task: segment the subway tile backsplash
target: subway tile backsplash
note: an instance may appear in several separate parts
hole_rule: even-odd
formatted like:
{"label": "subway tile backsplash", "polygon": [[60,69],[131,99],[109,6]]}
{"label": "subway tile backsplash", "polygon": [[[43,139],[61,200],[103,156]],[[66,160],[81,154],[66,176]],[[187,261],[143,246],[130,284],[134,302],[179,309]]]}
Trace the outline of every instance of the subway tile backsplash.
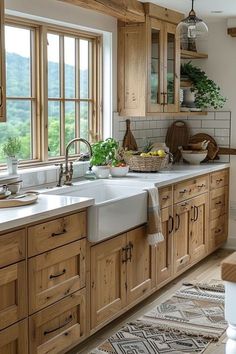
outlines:
{"label": "subway tile backsplash", "polygon": [[[175,118],[170,116],[161,118],[155,117],[134,117],[130,118],[131,122],[131,130],[137,142],[139,149],[142,149],[147,139],[153,142],[164,142],[168,128],[175,120],[184,120],[190,128],[190,136],[199,133],[206,133],[212,136],[220,147],[230,147],[231,125],[231,111],[213,111],[204,116],[186,116]],[[120,143],[122,145],[124,135],[126,130],[126,126],[125,122],[127,118],[119,116],[115,111],[113,118],[113,135]],[[229,162],[229,156],[220,156],[220,162]]]}

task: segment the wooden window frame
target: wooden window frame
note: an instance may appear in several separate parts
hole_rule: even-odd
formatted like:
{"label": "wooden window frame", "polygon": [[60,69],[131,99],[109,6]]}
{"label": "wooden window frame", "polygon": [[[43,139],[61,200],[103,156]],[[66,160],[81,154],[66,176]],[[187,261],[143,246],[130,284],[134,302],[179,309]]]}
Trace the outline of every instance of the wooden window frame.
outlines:
{"label": "wooden window frame", "polygon": [[[74,98],[72,99],[66,98],[59,99],[63,102],[72,100],[71,101],[79,102],[88,102],[88,106],[92,106],[92,113],[90,116],[89,129],[92,133],[92,137],[98,139],[102,139],[102,48],[102,35],[60,26],[56,26],[46,23],[37,21],[33,21],[21,18],[10,16],[6,16],[5,25],[32,29],[35,31],[32,56],[32,61],[35,61],[35,66],[32,70],[32,81],[34,97],[31,98],[34,103],[34,115],[32,110],[33,117],[31,121],[32,125],[31,139],[32,143],[33,159],[20,162],[20,167],[33,167],[39,165],[50,165],[54,162],[63,161],[65,149],[63,147],[61,156],[52,158],[48,156],[48,101],[53,99],[48,97],[47,72],[47,33],[54,33],[63,36],[73,37],[89,40],[91,44],[91,50],[93,54],[91,58],[91,70],[90,95],[89,99]],[[79,151],[77,147],[76,153],[73,157],[77,159]],[[20,97],[15,99],[29,100],[29,98]],[[0,166],[5,168],[5,164]]]}

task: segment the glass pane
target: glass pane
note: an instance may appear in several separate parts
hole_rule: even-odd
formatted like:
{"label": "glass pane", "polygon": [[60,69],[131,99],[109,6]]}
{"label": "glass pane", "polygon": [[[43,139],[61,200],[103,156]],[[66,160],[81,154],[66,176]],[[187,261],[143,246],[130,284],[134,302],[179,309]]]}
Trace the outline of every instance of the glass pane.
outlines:
{"label": "glass pane", "polygon": [[[80,137],[85,138],[83,139],[89,140],[89,111],[90,111],[88,102],[81,102],[80,105]],[[81,151],[83,152],[87,151],[87,150],[86,146],[81,144]]]}
{"label": "glass pane", "polygon": [[6,55],[6,93],[8,97],[31,97],[31,51],[30,30],[16,27],[7,26],[5,27]]}
{"label": "glass pane", "polygon": [[[27,160],[32,158],[31,139],[31,101],[23,100],[25,101],[16,100],[18,101],[11,100],[7,100],[7,123],[1,123],[0,132],[0,137],[1,147],[7,140],[8,137],[19,137],[21,141],[21,150],[18,156],[19,159]],[[0,146],[0,162],[6,162],[6,158],[3,154],[2,149]]]}
{"label": "glass pane", "polygon": [[89,98],[89,42],[86,40],[80,40],[80,98]]}
{"label": "glass pane", "polygon": [[174,96],[175,96],[175,69],[175,35],[170,33],[168,33],[167,40],[167,100],[168,104],[174,104],[175,102]]}
{"label": "glass pane", "polygon": [[74,98],[75,96],[75,39],[70,37],[65,37],[64,40],[64,48],[65,68],[65,97],[68,98]]}
{"label": "glass pane", "polygon": [[160,31],[158,30],[152,29],[151,40],[151,103],[154,104],[158,104],[159,102],[159,80],[160,60],[160,56],[159,58],[160,52]]}
{"label": "glass pane", "polygon": [[[73,102],[65,102],[65,144],[67,145],[69,141],[75,138],[75,103]],[[75,145],[73,145],[70,149],[70,153],[74,153],[75,151]]]}
{"label": "glass pane", "polygon": [[48,96],[51,98],[56,98],[60,97],[60,70],[59,61],[60,63],[59,54],[59,35],[49,34],[47,35],[48,45]]}
{"label": "glass pane", "polygon": [[61,156],[60,155],[60,103],[56,101],[49,101],[48,104],[48,153],[49,157]]}

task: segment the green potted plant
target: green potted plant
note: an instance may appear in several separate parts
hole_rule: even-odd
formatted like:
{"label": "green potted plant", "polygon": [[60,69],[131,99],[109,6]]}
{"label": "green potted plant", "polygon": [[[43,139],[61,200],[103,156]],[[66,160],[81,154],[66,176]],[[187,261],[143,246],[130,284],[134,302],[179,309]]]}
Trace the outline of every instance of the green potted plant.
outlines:
{"label": "green potted plant", "polygon": [[213,80],[209,79],[205,72],[199,68],[195,66],[190,62],[181,65],[181,77],[185,77],[188,78],[192,85],[191,90],[195,95],[195,99],[194,103],[196,108],[203,109],[211,108],[218,109],[223,107],[225,102],[226,102],[226,98],[222,96],[220,92],[220,88]]}
{"label": "green potted plant", "polygon": [[3,153],[7,158],[8,174],[11,175],[17,174],[18,162],[17,156],[19,153],[21,149],[21,142],[19,138],[15,137],[9,137],[5,143],[3,144],[2,149]]}
{"label": "green potted plant", "polygon": [[118,149],[119,144],[116,140],[112,138],[108,138],[108,139],[97,142],[92,145],[92,156],[90,160],[91,166],[92,164],[92,169],[98,178],[106,178],[109,176],[111,163],[115,158],[117,149]]}

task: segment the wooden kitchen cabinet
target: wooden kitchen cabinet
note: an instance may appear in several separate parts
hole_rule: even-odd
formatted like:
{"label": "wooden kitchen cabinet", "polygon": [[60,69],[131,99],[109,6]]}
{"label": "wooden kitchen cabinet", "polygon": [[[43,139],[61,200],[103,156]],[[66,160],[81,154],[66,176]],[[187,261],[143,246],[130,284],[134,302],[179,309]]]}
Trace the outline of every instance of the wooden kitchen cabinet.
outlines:
{"label": "wooden kitchen cabinet", "polygon": [[85,330],[86,326],[86,293],[85,289],[84,289],[72,294],[64,299],[29,317],[29,342],[30,354],[65,353],[71,348],[80,342],[84,338],[86,334]]}
{"label": "wooden kitchen cabinet", "polygon": [[0,354],[28,354],[28,322],[27,320],[23,320],[11,326],[0,332]]}
{"label": "wooden kitchen cabinet", "polygon": [[29,312],[31,314],[53,303],[78,290],[85,286],[85,274],[86,240],[84,239],[64,246],[32,258],[29,261]]}
{"label": "wooden kitchen cabinet", "polygon": [[170,206],[161,210],[162,228],[162,232],[164,237],[164,241],[158,244],[156,248],[156,269],[157,287],[161,286],[161,284],[166,282],[167,280],[171,278],[173,265],[172,261],[173,253],[173,237],[174,221],[172,209],[172,206]]}
{"label": "wooden kitchen cabinet", "polygon": [[118,28],[118,110],[120,115],[125,116],[145,116],[155,113],[179,112],[179,94],[180,48],[178,39],[176,35],[176,25],[155,18],[147,17],[145,24],[120,24]]}
{"label": "wooden kitchen cabinet", "polygon": [[27,262],[23,261],[4,268],[0,269],[0,330],[22,319],[27,316],[27,292],[26,269],[26,263]]}
{"label": "wooden kitchen cabinet", "polygon": [[126,234],[123,234],[94,246],[91,249],[91,324],[93,328],[106,321],[127,306],[139,299],[144,298],[152,290],[155,285],[155,273],[154,250],[147,244],[146,227],[144,226],[130,231]]}
{"label": "wooden kitchen cabinet", "polygon": [[0,268],[12,264],[21,260],[25,259],[26,253],[26,234],[24,228],[19,230],[8,233],[4,233],[4,234],[0,236]]}
{"label": "wooden kitchen cabinet", "polygon": [[5,59],[5,34],[4,23],[4,19],[5,1],[1,0],[0,5],[0,122],[5,122],[6,120],[6,88]]}
{"label": "wooden kitchen cabinet", "polygon": [[127,233],[127,243],[128,247],[127,252],[127,277],[126,281],[127,285],[127,304],[137,301],[137,299],[141,298],[151,291],[155,286],[155,252],[154,248],[150,247],[147,241],[147,236],[146,227],[139,227],[139,228],[132,230]]}

